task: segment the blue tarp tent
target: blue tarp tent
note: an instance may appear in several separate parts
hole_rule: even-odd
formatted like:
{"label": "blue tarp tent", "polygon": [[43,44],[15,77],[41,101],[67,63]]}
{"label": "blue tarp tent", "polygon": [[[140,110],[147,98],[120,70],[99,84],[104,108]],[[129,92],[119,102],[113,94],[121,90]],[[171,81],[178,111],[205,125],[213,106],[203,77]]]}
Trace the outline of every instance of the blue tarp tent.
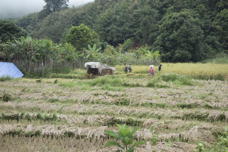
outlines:
{"label": "blue tarp tent", "polygon": [[19,78],[23,77],[23,73],[17,68],[15,64],[8,62],[0,62],[0,77],[8,77],[15,78]]}

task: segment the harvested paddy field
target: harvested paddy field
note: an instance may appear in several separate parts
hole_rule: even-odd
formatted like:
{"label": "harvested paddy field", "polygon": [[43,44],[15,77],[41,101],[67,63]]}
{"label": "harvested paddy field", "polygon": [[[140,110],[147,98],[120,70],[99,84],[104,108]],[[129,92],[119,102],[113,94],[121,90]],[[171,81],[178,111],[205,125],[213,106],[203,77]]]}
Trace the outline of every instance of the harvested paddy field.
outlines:
{"label": "harvested paddy field", "polygon": [[[136,73],[126,74],[119,72],[117,75],[111,76],[98,77],[93,79],[81,78],[72,79],[66,78],[54,78],[32,79],[25,78],[23,79],[0,81],[0,151],[13,151],[24,152],[35,151],[50,152],[75,151],[82,152],[94,151],[105,152],[116,151],[116,147],[104,147],[105,143],[110,139],[104,132],[107,130],[117,130],[116,124],[125,124],[137,128],[135,139],[145,141],[136,151],[141,152],[162,151],[191,152],[208,148],[212,149],[217,146],[221,137],[227,141],[228,111],[228,82],[217,80],[199,80],[180,75],[163,73],[153,77],[143,74]],[[221,150],[227,151],[227,147],[221,144]],[[75,72],[75,77],[77,77],[77,72]]]}

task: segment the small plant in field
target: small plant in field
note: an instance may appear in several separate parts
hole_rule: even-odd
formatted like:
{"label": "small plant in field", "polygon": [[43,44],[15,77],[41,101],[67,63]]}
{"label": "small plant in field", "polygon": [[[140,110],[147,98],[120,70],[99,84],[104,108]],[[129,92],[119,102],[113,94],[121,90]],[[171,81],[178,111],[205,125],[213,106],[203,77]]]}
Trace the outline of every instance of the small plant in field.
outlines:
{"label": "small plant in field", "polygon": [[156,145],[158,141],[158,137],[157,136],[153,136],[151,140],[152,145]]}
{"label": "small plant in field", "polygon": [[58,82],[57,78],[54,82],[54,84],[57,84]]}
{"label": "small plant in field", "polygon": [[203,143],[198,143],[196,148],[197,150],[197,152],[203,152],[205,149],[205,147]]}
{"label": "small plant in field", "polygon": [[38,83],[41,83],[42,81],[43,80],[39,79],[35,81]]}
{"label": "small plant in field", "polygon": [[142,125],[142,121],[133,119],[131,118],[129,118],[125,120],[118,119],[113,117],[114,118],[109,119],[106,123],[105,121],[105,125],[112,126],[116,125],[117,124],[123,124],[131,126],[141,126]]}
{"label": "small plant in field", "polygon": [[65,131],[64,134],[65,137],[75,137],[75,133],[71,131]]}
{"label": "small plant in field", "polygon": [[11,100],[12,98],[13,97],[9,94],[5,92],[4,92],[2,97],[2,101],[5,102],[7,102]]}
{"label": "small plant in field", "polygon": [[141,141],[136,141],[134,137],[135,133],[136,133],[136,129],[134,128],[129,127],[125,125],[117,125],[118,129],[118,131],[117,132],[111,131],[105,131],[105,134],[109,136],[114,138],[116,140],[114,141],[110,141],[106,143],[106,146],[117,146],[118,150],[118,152],[134,152],[136,147],[139,147],[137,146],[141,145],[145,143]]}

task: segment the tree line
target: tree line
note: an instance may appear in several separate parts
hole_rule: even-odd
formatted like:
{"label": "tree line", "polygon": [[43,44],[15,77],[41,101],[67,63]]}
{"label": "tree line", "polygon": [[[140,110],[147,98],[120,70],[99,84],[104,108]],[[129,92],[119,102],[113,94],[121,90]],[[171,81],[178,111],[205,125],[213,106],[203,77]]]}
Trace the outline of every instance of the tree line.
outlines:
{"label": "tree line", "polygon": [[[53,46],[53,50],[59,48],[72,50],[73,55],[66,51],[70,56],[77,57],[73,59],[79,61],[80,59],[87,60],[102,61],[111,64],[120,64],[125,62],[129,62],[133,64],[150,64],[152,59],[159,63],[159,58],[166,62],[197,62],[214,56],[219,53],[227,53],[227,34],[228,20],[227,1],[223,0],[203,0],[199,1],[187,0],[111,0],[95,0],[95,2],[76,8],[68,8],[67,0],[60,0],[56,1],[50,0],[45,0],[46,4],[41,12],[32,14],[16,20],[14,25],[19,31],[15,37],[28,36],[31,43],[42,43],[34,48],[41,48],[46,41]],[[28,38],[14,40],[9,34],[12,29],[7,29],[2,27],[11,27],[4,21],[2,21],[0,27],[1,32],[0,36],[1,40],[0,57],[9,60],[10,55],[6,56],[7,48],[11,48],[7,45],[13,45],[26,42]],[[65,62],[64,55],[60,55]],[[55,62],[57,58],[51,58]],[[27,45],[17,45],[21,47]],[[71,65],[76,65],[72,61]]]}

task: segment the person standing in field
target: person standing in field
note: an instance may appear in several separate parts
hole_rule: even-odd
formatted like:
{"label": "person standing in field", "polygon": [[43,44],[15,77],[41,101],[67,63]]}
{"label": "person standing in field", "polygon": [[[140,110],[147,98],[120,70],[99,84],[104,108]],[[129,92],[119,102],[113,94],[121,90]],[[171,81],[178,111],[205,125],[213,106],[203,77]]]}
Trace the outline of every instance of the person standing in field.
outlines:
{"label": "person standing in field", "polygon": [[155,74],[155,70],[154,65],[150,65],[149,68],[149,72],[148,70],[149,74],[154,75]]}
{"label": "person standing in field", "polygon": [[124,71],[125,73],[129,73],[133,71],[132,70],[131,65],[126,65],[125,63]]}
{"label": "person standing in field", "polygon": [[162,64],[160,64],[158,68],[159,73],[160,72],[162,67]]}

